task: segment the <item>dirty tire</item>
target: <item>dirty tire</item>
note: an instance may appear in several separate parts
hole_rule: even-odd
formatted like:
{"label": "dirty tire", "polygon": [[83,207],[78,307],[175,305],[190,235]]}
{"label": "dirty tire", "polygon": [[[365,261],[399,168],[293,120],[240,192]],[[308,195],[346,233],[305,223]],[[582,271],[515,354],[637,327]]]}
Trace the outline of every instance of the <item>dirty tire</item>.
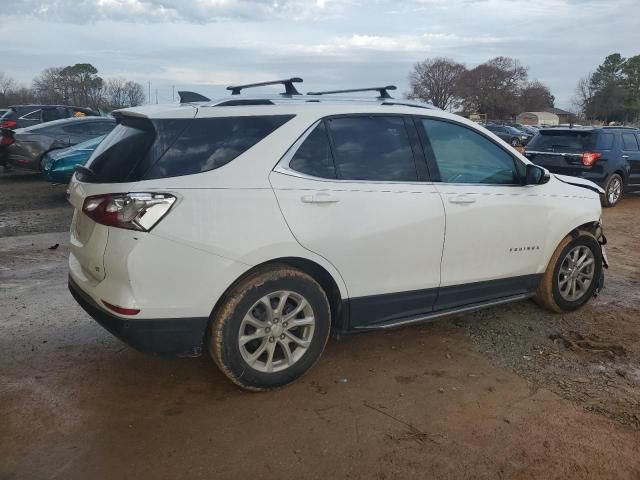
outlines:
{"label": "dirty tire", "polygon": [[[258,270],[240,281],[226,294],[210,320],[209,351],[213,359],[222,372],[235,384],[247,390],[262,391],[281,387],[294,381],[303,375],[315,365],[322,353],[329,337],[331,317],[329,302],[321,286],[311,277],[302,271],[286,265],[272,265],[267,268]],[[312,308],[315,324],[308,346],[300,358],[282,370],[271,372],[261,371],[251,366],[244,358],[239,341],[244,318],[261,299],[280,291],[289,291],[303,297]],[[279,349],[279,354],[285,352]]]}
{"label": "dirty tire", "polygon": [[[610,208],[614,206],[619,202],[622,197],[623,193],[623,185],[624,185],[622,177],[618,174],[614,173],[609,178],[606,183],[604,187],[605,193],[601,197],[601,204],[603,207]],[[617,196],[613,191],[616,187],[617,184],[620,190]]]}
{"label": "dirty tire", "polygon": [[[562,240],[556,249],[549,262],[546,270],[537,288],[534,300],[537,304],[553,312],[560,313],[576,310],[588,302],[592,298],[602,273],[602,264],[601,247],[593,235],[585,231],[579,231],[576,237],[569,235]],[[566,256],[571,250],[580,245],[585,246],[593,252],[595,265],[593,278],[585,294],[575,301],[566,300],[560,293],[559,282],[559,271]]]}

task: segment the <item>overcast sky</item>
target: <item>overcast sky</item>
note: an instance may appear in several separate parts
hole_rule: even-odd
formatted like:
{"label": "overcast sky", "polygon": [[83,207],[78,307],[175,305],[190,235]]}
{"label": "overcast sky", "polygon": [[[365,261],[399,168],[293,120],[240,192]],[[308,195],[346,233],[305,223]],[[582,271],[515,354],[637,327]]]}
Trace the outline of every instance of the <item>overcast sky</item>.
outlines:
{"label": "overcast sky", "polygon": [[305,80],[303,90],[396,84],[402,94],[408,90],[408,73],[415,62],[432,56],[446,56],[472,67],[498,55],[516,57],[529,68],[529,76],[549,85],[559,107],[568,107],[578,78],[595,69],[608,53],[619,52],[625,56],[640,54],[640,0],[207,0],[0,0],[1,70],[27,85],[43,68],[88,62],[97,67],[102,77],[122,76],[145,84],[151,80],[153,102],[156,88],[161,102],[171,100],[171,85],[215,96],[226,95],[224,85],[301,75]]}

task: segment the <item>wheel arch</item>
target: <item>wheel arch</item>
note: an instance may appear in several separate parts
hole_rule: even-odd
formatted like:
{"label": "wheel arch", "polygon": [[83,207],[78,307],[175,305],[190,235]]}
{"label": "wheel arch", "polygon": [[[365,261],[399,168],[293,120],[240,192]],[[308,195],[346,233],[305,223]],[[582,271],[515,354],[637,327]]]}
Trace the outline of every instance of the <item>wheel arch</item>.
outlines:
{"label": "wheel arch", "polygon": [[575,238],[579,235],[580,231],[585,231],[597,238],[602,233],[597,231],[602,228],[602,224],[600,220],[592,220],[578,225],[560,237],[552,246],[547,253],[541,273],[544,273],[548,267],[553,254],[565,238],[569,236]]}
{"label": "wheel arch", "polygon": [[331,326],[333,337],[340,337],[344,335],[348,329],[349,323],[349,313],[348,300],[341,290],[338,283],[332,274],[324,267],[318,263],[307,258],[299,257],[278,257],[253,266],[246,271],[233,282],[229,286],[219,298],[211,313],[212,319],[216,312],[223,305],[230,292],[241,282],[248,277],[265,270],[278,266],[287,266],[295,268],[311,276],[323,289],[329,301],[331,314]]}

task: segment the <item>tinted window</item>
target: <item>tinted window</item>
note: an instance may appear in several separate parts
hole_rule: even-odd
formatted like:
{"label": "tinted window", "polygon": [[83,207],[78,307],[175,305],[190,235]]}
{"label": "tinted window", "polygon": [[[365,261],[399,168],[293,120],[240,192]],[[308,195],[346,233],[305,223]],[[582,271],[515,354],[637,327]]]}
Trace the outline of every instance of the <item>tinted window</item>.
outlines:
{"label": "tinted window", "polygon": [[88,122],[73,122],[73,123],[62,125],[61,129],[65,132],[73,134],[85,134],[93,130],[94,127]]}
{"label": "tinted window", "polygon": [[92,155],[86,165],[95,173],[97,177],[91,177],[83,174],[79,176],[82,181],[103,183],[122,182],[127,181],[134,169],[144,158],[150,150],[156,137],[156,133],[151,122],[145,119],[132,119],[124,119],[121,124],[117,125],[107,137],[101,142]]}
{"label": "tinted window", "polygon": [[42,114],[42,118],[44,122],[47,122],[64,118],[66,118],[68,115],[67,109],[63,107],[53,108],[43,109]]}
{"label": "tinted window", "polygon": [[88,135],[93,135],[98,136],[105,135],[111,131],[115,126],[115,121],[98,121],[94,122],[87,122],[85,133]]}
{"label": "tinted window", "polygon": [[511,184],[520,183],[514,160],[510,154],[483,136],[468,128],[448,122],[428,119],[422,119],[440,174],[441,181],[449,183]]}
{"label": "tinted window", "polygon": [[612,148],[613,148],[614,138],[615,138],[613,134],[612,134],[603,133],[598,135],[597,142],[597,148],[599,149],[608,150]]}
{"label": "tinted window", "polygon": [[130,117],[125,117],[98,146],[86,166],[95,172],[95,177],[81,175],[82,181],[102,183],[113,183],[176,176],[196,173],[217,168],[229,162],[250,148],[287,121],[294,117],[290,116],[260,116],[258,117],[231,117],[200,119],[179,119],[153,120]]}
{"label": "tinted window", "polygon": [[411,147],[403,118],[399,117],[377,117],[349,117],[332,119],[328,121],[335,148],[335,160],[339,178],[347,180],[399,181],[416,181],[418,177]]}
{"label": "tinted window", "polygon": [[595,135],[591,132],[587,131],[545,130],[541,130],[529,143],[526,148],[530,150],[569,152],[583,152],[593,148]]}
{"label": "tinted window", "polygon": [[335,179],[336,175],[335,168],[325,124],[322,121],[309,135],[298,149],[289,164],[290,168],[299,172],[316,177]]}
{"label": "tinted window", "polygon": [[29,120],[40,120],[42,110],[37,110],[35,111],[31,111],[31,112],[24,115],[21,118]]}
{"label": "tinted window", "polygon": [[624,150],[633,151],[637,151],[638,149],[638,144],[636,140],[636,136],[634,134],[627,133],[623,134],[622,133],[623,148]]}
{"label": "tinted window", "polygon": [[292,118],[292,116],[253,116],[251,117],[230,117],[199,119],[191,121],[189,127],[185,129],[177,140],[144,176],[145,179],[170,177],[198,173],[221,167],[240,155]]}

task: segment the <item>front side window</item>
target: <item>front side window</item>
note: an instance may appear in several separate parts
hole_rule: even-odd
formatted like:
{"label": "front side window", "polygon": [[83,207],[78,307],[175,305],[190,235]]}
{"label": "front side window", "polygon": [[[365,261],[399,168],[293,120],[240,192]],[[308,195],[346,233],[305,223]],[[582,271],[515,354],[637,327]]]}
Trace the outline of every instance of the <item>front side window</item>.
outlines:
{"label": "front side window", "polygon": [[422,123],[426,132],[440,176],[442,182],[451,183],[464,183],[497,185],[520,184],[519,175],[513,158],[510,154],[494,143],[478,133],[469,128],[449,122],[430,119],[422,119]]}
{"label": "front side window", "polygon": [[336,167],[340,179],[347,180],[394,181],[418,181],[418,176],[410,142],[403,118],[399,117],[394,117],[372,116],[374,117],[352,117],[334,118],[328,120],[329,129],[333,142]]}
{"label": "front side window", "polygon": [[628,134],[624,133],[626,134],[622,134],[623,148],[624,150],[631,151],[637,151],[638,149],[638,144],[636,140],[636,136],[633,134]]}
{"label": "front side window", "polygon": [[321,178],[334,179],[337,177],[329,140],[325,124],[322,122],[317,125],[300,146],[289,163],[289,168],[301,173],[312,176]]}
{"label": "front side window", "polygon": [[68,116],[66,108],[60,107],[52,108],[43,109],[42,116],[43,122],[47,122],[64,118]]}

